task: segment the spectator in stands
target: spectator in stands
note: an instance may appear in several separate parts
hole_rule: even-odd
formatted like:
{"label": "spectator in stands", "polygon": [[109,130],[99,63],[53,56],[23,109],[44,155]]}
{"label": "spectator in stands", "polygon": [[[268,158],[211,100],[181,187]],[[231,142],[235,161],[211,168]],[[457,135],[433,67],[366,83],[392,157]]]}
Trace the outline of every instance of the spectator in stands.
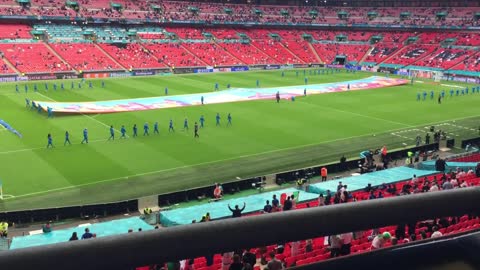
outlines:
{"label": "spectator in stands", "polygon": [[392,246],[394,246],[398,244],[398,239],[396,237],[392,237],[391,242]]}
{"label": "spectator in stands", "polygon": [[351,252],[351,243],[353,238],[353,234],[352,232],[348,232],[340,235],[341,245],[340,251],[341,255],[349,255]]}
{"label": "spectator in stands", "polygon": [[286,200],[284,202],[283,207],[283,211],[287,211],[292,209],[293,205],[290,197],[289,195]]}
{"label": "spectator in stands", "polygon": [[327,194],[325,198],[325,205],[330,205],[331,203],[331,198],[332,198],[330,190],[327,190]]}
{"label": "spectator in stands", "polygon": [[370,184],[372,183],[368,183],[366,187],[364,189],[365,192],[371,192],[373,189],[372,185]]}
{"label": "spectator in stands", "polygon": [[214,199],[218,200],[222,198],[222,190],[219,184],[217,182],[214,189]]}
{"label": "spectator in stands", "polygon": [[271,213],[272,211],[272,205],[271,207],[270,203],[268,199],[266,202],[266,204],[263,209],[264,213]]}
{"label": "spectator in stands", "polygon": [[444,172],[447,164],[446,165],[446,161],[440,158],[436,160],[435,165],[436,170],[439,171]]}
{"label": "spectator in stands", "polygon": [[427,235],[425,231],[421,231],[420,234],[422,240],[427,239]]}
{"label": "spectator in stands", "polygon": [[236,255],[233,255],[233,263],[231,264],[229,269],[232,270],[243,270],[243,264],[241,260],[240,261],[240,256],[238,254],[234,254]]}
{"label": "spectator in stands", "polygon": [[292,194],[290,199],[291,199],[292,206],[291,209],[295,209],[296,207],[296,201],[295,196],[296,195]]}
{"label": "spectator in stands", "polygon": [[300,254],[301,242],[302,241],[293,241],[292,243],[291,241],[290,248],[291,252],[290,256],[292,257],[296,256]]}
{"label": "spectator in stands", "polygon": [[244,264],[245,265],[249,264],[247,265],[254,266],[256,263],[256,255],[253,253],[252,253],[250,249],[246,249],[244,253],[243,252],[242,260]]}
{"label": "spectator in stands", "polygon": [[273,195],[272,202],[272,210],[276,211],[278,210],[280,205],[279,206],[279,201],[276,196],[277,195]]}
{"label": "spectator in stands", "polygon": [[74,241],[78,240],[77,232],[73,232],[71,237],[70,237],[69,241]]}
{"label": "spectator in stands", "polygon": [[439,191],[439,188],[437,183],[435,182],[433,183],[432,184],[432,185],[429,190],[429,192],[432,192]]}
{"label": "spectator in stands", "polygon": [[46,222],[42,227],[42,232],[45,233],[50,233],[52,230],[50,221]]}
{"label": "spectator in stands", "polygon": [[222,270],[229,270],[231,263],[232,265],[234,253],[232,252],[226,252],[222,254]]}
{"label": "spectator in stands", "polygon": [[90,232],[88,228],[85,228],[85,233],[83,234],[81,239],[88,239],[93,238],[93,234],[91,233]]}
{"label": "spectator in stands", "polygon": [[382,234],[380,234],[375,237],[372,242],[371,249],[378,249],[383,247],[387,241],[391,239],[391,236],[389,232],[385,232]]}
{"label": "spectator in stands", "polygon": [[341,180],[337,186],[337,191],[338,191],[343,188],[343,185]]}
{"label": "spectator in stands", "polygon": [[328,240],[329,242],[330,257],[332,258],[340,256],[342,243],[340,238],[339,235],[331,235]]}
{"label": "spectator in stands", "polygon": [[325,196],[324,198],[323,194],[322,192],[319,196],[318,201],[318,206],[324,206],[325,204]]}
{"label": "spectator in stands", "polygon": [[395,232],[395,237],[398,239],[404,239],[406,235],[405,236],[406,226],[405,224],[399,224],[396,229]]}
{"label": "spectator in stands", "polygon": [[454,187],[452,183],[450,182],[452,181],[447,180],[446,179],[442,185],[442,189],[445,190],[453,189]]}
{"label": "spectator in stands", "polygon": [[433,232],[431,236],[431,238],[435,238],[443,236],[443,234],[439,231],[437,226],[434,226],[433,228]]}
{"label": "spectator in stands", "polygon": [[268,270],[280,270],[284,268],[282,262],[275,257],[275,252],[272,251],[270,254],[270,256],[271,260],[268,262],[267,266]]}
{"label": "spectator in stands", "polygon": [[477,165],[475,169],[475,173],[476,177],[480,177],[480,163],[477,163]]}
{"label": "spectator in stands", "polygon": [[237,206],[236,204],[234,209],[231,208],[229,204],[228,203],[228,208],[232,213],[232,217],[235,218],[240,217],[242,216],[242,212],[245,208],[246,207],[246,203],[244,201],[243,207],[240,209],[238,205]]}

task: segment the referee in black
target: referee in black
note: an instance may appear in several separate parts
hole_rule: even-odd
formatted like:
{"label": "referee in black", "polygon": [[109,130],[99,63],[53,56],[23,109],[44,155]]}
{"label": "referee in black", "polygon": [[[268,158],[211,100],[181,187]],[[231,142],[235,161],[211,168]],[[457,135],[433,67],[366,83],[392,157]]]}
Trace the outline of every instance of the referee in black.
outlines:
{"label": "referee in black", "polygon": [[195,138],[199,138],[199,133],[198,135],[199,127],[197,122],[195,122],[194,127],[194,136]]}

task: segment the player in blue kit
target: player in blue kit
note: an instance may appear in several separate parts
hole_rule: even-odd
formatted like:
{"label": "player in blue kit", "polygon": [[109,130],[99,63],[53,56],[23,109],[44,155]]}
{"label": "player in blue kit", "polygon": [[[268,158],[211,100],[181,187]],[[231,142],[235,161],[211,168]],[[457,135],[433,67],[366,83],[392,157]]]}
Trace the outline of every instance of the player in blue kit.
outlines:
{"label": "player in blue kit", "polygon": [[188,119],[186,117],[184,120],[184,124],[183,129],[188,131],[189,129],[188,123]]}
{"label": "player in blue kit", "polygon": [[69,134],[69,133],[67,130],[65,133],[65,137],[64,146],[68,143],[70,146],[71,144]]}
{"label": "player in blue kit", "polygon": [[57,91],[57,84],[55,83],[54,82],[53,87],[54,91]]}
{"label": "player in blue kit", "polygon": [[173,121],[174,120],[170,119],[169,124],[169,132],[175,132],[174,128]]}
{"label": "player in blue kit", "polygon": [[417,101],[420,101],[421,99],[421,93],[417,93]]}
{"label": "player in blue kit", "polygon": [[425,90],[423,93],[423,100],[425,101],[427,96],[427,92]]}
{"label": "player in blue kit", "polygon": [[61,90],[65,90],[63,81],[60,86]]}
{"label": "player in blue kit", "polygon": [[109,136],[108,140],[114,140],[115,138],[115,134],[114,130],[113,125],[111,125],[109,130],[110,132],[110,138]]}
{"label": "player in blue kit", "polygon": [[159,134],[159,127],[158,122],[155,122],[154,125],[154,134]]}
{"label": "player in blue kit", "polygon": [[49,133],[47,136],[47,142],[48,140],[47,144],[47,148],[51,148],[49,147],[53,148],[54,147],[53,142],[52,135]]}
{"label": "player in blue kit", "polygon": [[83,131],[83,139],[81,143],[82,144],[86,143],[87,145],[88,143],[88,131],[86,127]]}
{"label": "player in blue kit", "polygon": [[216,126],[219,126],[220,125],[220,121],[221,117],[220,117],[219,113],[217,113],[216,118]]}
{"label": "player in blue kit", "polygon": [[232,125],[232,118],[231,113],[228,113],[227,120],[228,120],[227,125],[227,126]]}
{"label": "player in blue kit", "polygon": [[34,84],[34,92],[38,92],[38,89],[37,84]]}
{"label": "player in blue kit", "polygon": [[19,87],[20,86],[16,85],[15,86],[16,93],[19,93]]}
{"label": "player in blue kit", "polygon": [[430,99],[434,99],[434,91],[430,91]]}
{"label": "player in blue kit", "polygon": [[89,88],[92,89],[93,87],[93,85],[91,81],[89,81]]}
{"label": "player in blue kit", "polygon": [[138,133],[138,129],[136,124],[134,124],[133,129],[133,137],[137,137]]}
{"label": "player in blue kit", "polygon": [[214,91],[218,91],[219,89],[219,84],[217,83],[215,83],[214,87]]}
{"label": "player in blue kit", "polygon": [[148,131],[150,128],[148,125],[148,123],[144,123],[146,124],[143,124],[143,136],[149,136],[150,134],[149,135]]}
{"label": "player in blue kit", "polygon": [[203,115],[202,114],[199,120],[200,124],[200,126],[202,129],[204,126],[205,119]]}
{"label": "player in blue kit", "polygon": [[123,124],[120,130],[121,133],[121,137],[119,138],[123,138],[126,139],[126,129],[124,125]]}
{"label": "player in blue kit", "polygon": [[168,94],[168,87],[165,87],[164,93],[165,91],[165,96],[169,95]]}
{"label": "player in blue kit", "polygon": [[102,79],[101,83],[101,87],[104,88],[105,88],[105,83]]}
{"label": "player in blue kit", "polygon": [[257,78],[256,83],[256,87],[258,88],[260,86],[260,82]]}

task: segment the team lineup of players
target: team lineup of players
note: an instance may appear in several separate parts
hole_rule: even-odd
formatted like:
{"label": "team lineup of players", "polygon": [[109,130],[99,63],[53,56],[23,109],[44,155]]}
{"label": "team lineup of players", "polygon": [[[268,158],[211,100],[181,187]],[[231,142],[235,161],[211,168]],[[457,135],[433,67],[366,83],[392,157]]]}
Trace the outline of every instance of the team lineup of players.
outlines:
{"label": "team lineup of players", "polygon": [[[199,118],[199,122],[194,122],[194,138],[199,138],[199,129],[205,127],[205,118],[203,115]],[[86,127],[82,132],[83,138],[80,144],[89,144],[89,133]],[[126,139],[128,138],[126,126],[122,125],[120,129],[120,139]],[[109,128],[109,136],[107,141],[115,140],[115,130],[112,124]],[[53,140],[53,136],[50,132],[47,136],[47,148],[54,148]],[[148,123],[143,124],[143,136],[150,136],[150,127]],[[67,130],[65,133],[64,147],[66,144],[71,145],[70,134]],[[159,123],[155,122],[153,125],[153,134],[160,134]],[[132,137],[138,137],[138,127],[135,123],[132,128]],[[175,132],[174,122],[170,118],[168,130],[170,132]],[[215,117],[216,126],[221,126],[221,117],[218,112]],[[183,131],[189,131],[189,126],[187,117],[185,118],[183,126]],[[232,125],[232,118],[231,113],[228,113],[227,118],[227,126]]]}
{"label": "team lineup of players", "polygon": [[[450,97],[464,95],[468,95],[469,93],[473,94],[476,93],[480,93],[480,86],[473,86],[470,90],[468,87],[454,90],[452,89],[449,91]],[[423,93],[418,92],[417,95],[416,100],[419,101],[423,100],[424,101],[426,100],[428,95],[427,91],[423,91]],[[440,104],[442,99],[444,99],[447,94],[447,90],[442,90],[438,95],[437,99],[439,104]],[[435,96],[435,92],[433,91],[434,90],[430,91],[430,99],[433,100]]]}

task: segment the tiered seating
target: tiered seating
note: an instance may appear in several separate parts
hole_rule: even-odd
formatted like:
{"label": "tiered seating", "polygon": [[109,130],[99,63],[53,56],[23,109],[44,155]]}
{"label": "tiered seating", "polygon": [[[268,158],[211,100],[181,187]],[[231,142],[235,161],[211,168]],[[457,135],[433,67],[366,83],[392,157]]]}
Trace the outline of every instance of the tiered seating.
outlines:
{"label": "tiered seating", "polygon": [[455,45],[466,46],[480,46],[480,35],[476,33],[456,33],[456,35],[454,36],[456,39]]}
{"label": "tiered seating", "polygon": [[335,57],[338,55],[343,55],[347,56],[347,61],[355,61],[359,62],[368,50],[370,45],[358,45],[336,44],[324,44],[314,43],[313,46],[317,52],[324,62],[329,64],[335,61]]}
{"label": "tiered seating", "polygon": [[480,153],[475,153],[477,154],[468,155],[470,156],[461,157],[449,160],[449,161],[462,162],[480,162]]}
{"label": "tiered seating", "polygon": [[109,58],[100,50],[93,44],[89,43],[74,43],[66,44],[54,43],[49,45],[66,61],[76,70],[81,71],[104,70],[121,69],[121,67],[119,66]]}
{"label": "tiered seating", "polygon": [[151,39],[161,39],[165,38],[164,33],[164,29],[159,27],[140,27],[136,28],[133,28],[131,29],[137,31],[137,36],[141,38],[142,39],[150,40]]}
{"label": "tiered seating", "polygon": [[[267,257],[270,252],[275,252],[277,259],[282,261],[286,267],[299,266],[330,259],[331,255],[327,245],[325,245],[325,236],[314,238],[309,240],[311,243],[310,251],[307,251],[307,245],[305,240],[301,241],[291,242],[283,244],[284,250],[281,254],[277,250],[278,245],[270,245],[263,248],[256,248],[249,250],[256,255],[257,261],[263,256]],[[439,226],[439,231],[444,235],[450,235],[480,228],[480,218],[464,215],[457,217],[448,217],[446,226]],[[368,238],[372,234],[372,230],[367,230],[362,232],[356,232],[355,237],[351,243],[351,254],[363,253],[371,250],[372,241]],[[221,261],[221,254],[215,254],[213,257],[213,262],[212,266],[207,266],[207,260],[203,257],[193,259],[193,269],[216,270],[222,269]],[[411,179],[393,184],[397,190],[390,193],[385,190],[376,190],[372,192],[376,197],[382,192],[384,198],[397,196],[406,184],[411,182]],[[423,222],[417,222],[414,229],[412,230],[416,240],[421,240],[423,231],[428,239],[432,236],[427,224]],[[368,200],[371,193],[362,190],[360,191],[352,192],[352,197],[358,200]],[[379,228],[379,233],[388,232],[393,236],[396,236],[397,231],[402,235],[402,230],[397,230],[397,225]],[[459,183],[464,180],[470,185],[479,185],[480,179],[471,174],[470,176],[459,179]],[[318,201],[312,201],[312,202],[297,204],[296,209],[301,209],[309,207],[318,207]],[[430,182],[441,178],[441,174],[425,177]],[[425,178],[419,179],[415,182],[421,185],[425,184]],[[407,229],[403,232],[406,238],[411,238]],[[404,239],[398,239],[398,245],[405,244]],[[391,247],[391,242],[387,242],[384,247]],[[260,269],[257,263],[256,269]],[[320,206],[324,208],[329,206]]]}
{"label": "tiered seating", "polygon": [[158,58],[160,62],[168,66],[172,67],[201,66],[206,66],[199,59],[189,53],[178,43],[160,43],[158,44],[145,44],[144,46],[154,55]]}
{"label": "tiered seating", "polygon": [[226,65],[242,65],[243,63],[239,60],[233,57],[228,54],[223,53],[221,49],[217,47],[217,45],[209,43],[185,43],[182,45],[204,62],[211,66]]}
{"label": "tiered seating", "polygon": [[228,39],[226,40],[238,39],[239,37],[236,31],[232,29],[226,29],[222,28],[218,29],[216,28],[212,28],[214,29],[209,29],[208,32],[218,39]]}
{"label": "tiered seating", "polygon": [[400,45],[396,44],[386,43],[380,43],[376,45],[373,49],[368,55],[365,60],[365,62],[379,63],[383,61],[394,53],[398,50]]}
{"label": "tiered seating", "polygon": [[181,27],[175,28],[168,28],[167,26],[166,30],[167,32],[171,32],[176,34],[180,39],[205,39],[202,33],[204,32],[200,29],[196,28],[179,28]]}
{"label": "tiered seating", "polygon": [[273,40],[254,40],[253,39],[252,44],[274,59],[275,59],[277,63],[283,64],[285,63],[290,64],[294,64],[301,63],[301,62],[282,46],[281,43]]}
{"label": "tiered seating", "polygon": [[466,59],[461,63],[452,68],[458,70],[478,71],[480,71],[480,53],[476,53],[476,54]]}
{"label": "tiered seating", "polygon": [[13,74],[16,72],[10,68],[5,62],[3,59],[0,59],[0,74]]}
{"label": "tiered seating", "polygon": [[18,24],[3,24],[5,25],[0,25],[0,38],[3,39],[31,39],[32,37],[30,34],[31,28],[30,26]]}
{"label": "tiered seating", "polygon": [[309,47],[307,42],[303,41],[287,41],[282,41],[282,43],[293,53],[301,59],[306,63],[318,63],[319,61],[314,55],[310,48]]}
{"label": "tiered seating", "polygon": [[49,72],[68,71],[72,69],[72,68],[65,64],[51,52],[47,48],[44,44],[37,43],[35,44],[0,44],[0,51],[4,53],[5,56],[16,68],[22,72]]}
{"label": "tiered seating", "polygon": [[0,15],[16,16],[17,15],[29,15],[28,10],[18,6],[1,6],[0,9]]}
{"label": "tiered seating", "polygon": [[451,49],[439,48],[429,56],[415,63],[415,65],[448,69],[453,66],[462,61],[467,57],[475,53],[472,51],[456,49]]}
{"label": "tiered seating", "polygon": [[160,63],[156,58],[140,45],[135,43],[130,43],[124,48],[109,44],[101,44],[100,46],[108,53],[118,61],[122,66],[129,68],[154,68],[165,67],[164,63]]}
{"label": "tiered seating", "polygon": [[412,45],[405,50],[401,53],[396,55],[388,60],[387,59],[387,63],[395,64],[408,65],[412,64],[417,61],[423,57],[428,55],[432,53],[436,48],[436,46],[428,45],[418,45],[414,44],[416,45]]}
{"label": "tiered seating", "polygon": [[246,64],[250,65],[257,64],[273,64],[277,62],[267,55],[261,52],[255,47],[250,44],[234,43],[218,43],[219,46],[227,50],[231,54]]}

